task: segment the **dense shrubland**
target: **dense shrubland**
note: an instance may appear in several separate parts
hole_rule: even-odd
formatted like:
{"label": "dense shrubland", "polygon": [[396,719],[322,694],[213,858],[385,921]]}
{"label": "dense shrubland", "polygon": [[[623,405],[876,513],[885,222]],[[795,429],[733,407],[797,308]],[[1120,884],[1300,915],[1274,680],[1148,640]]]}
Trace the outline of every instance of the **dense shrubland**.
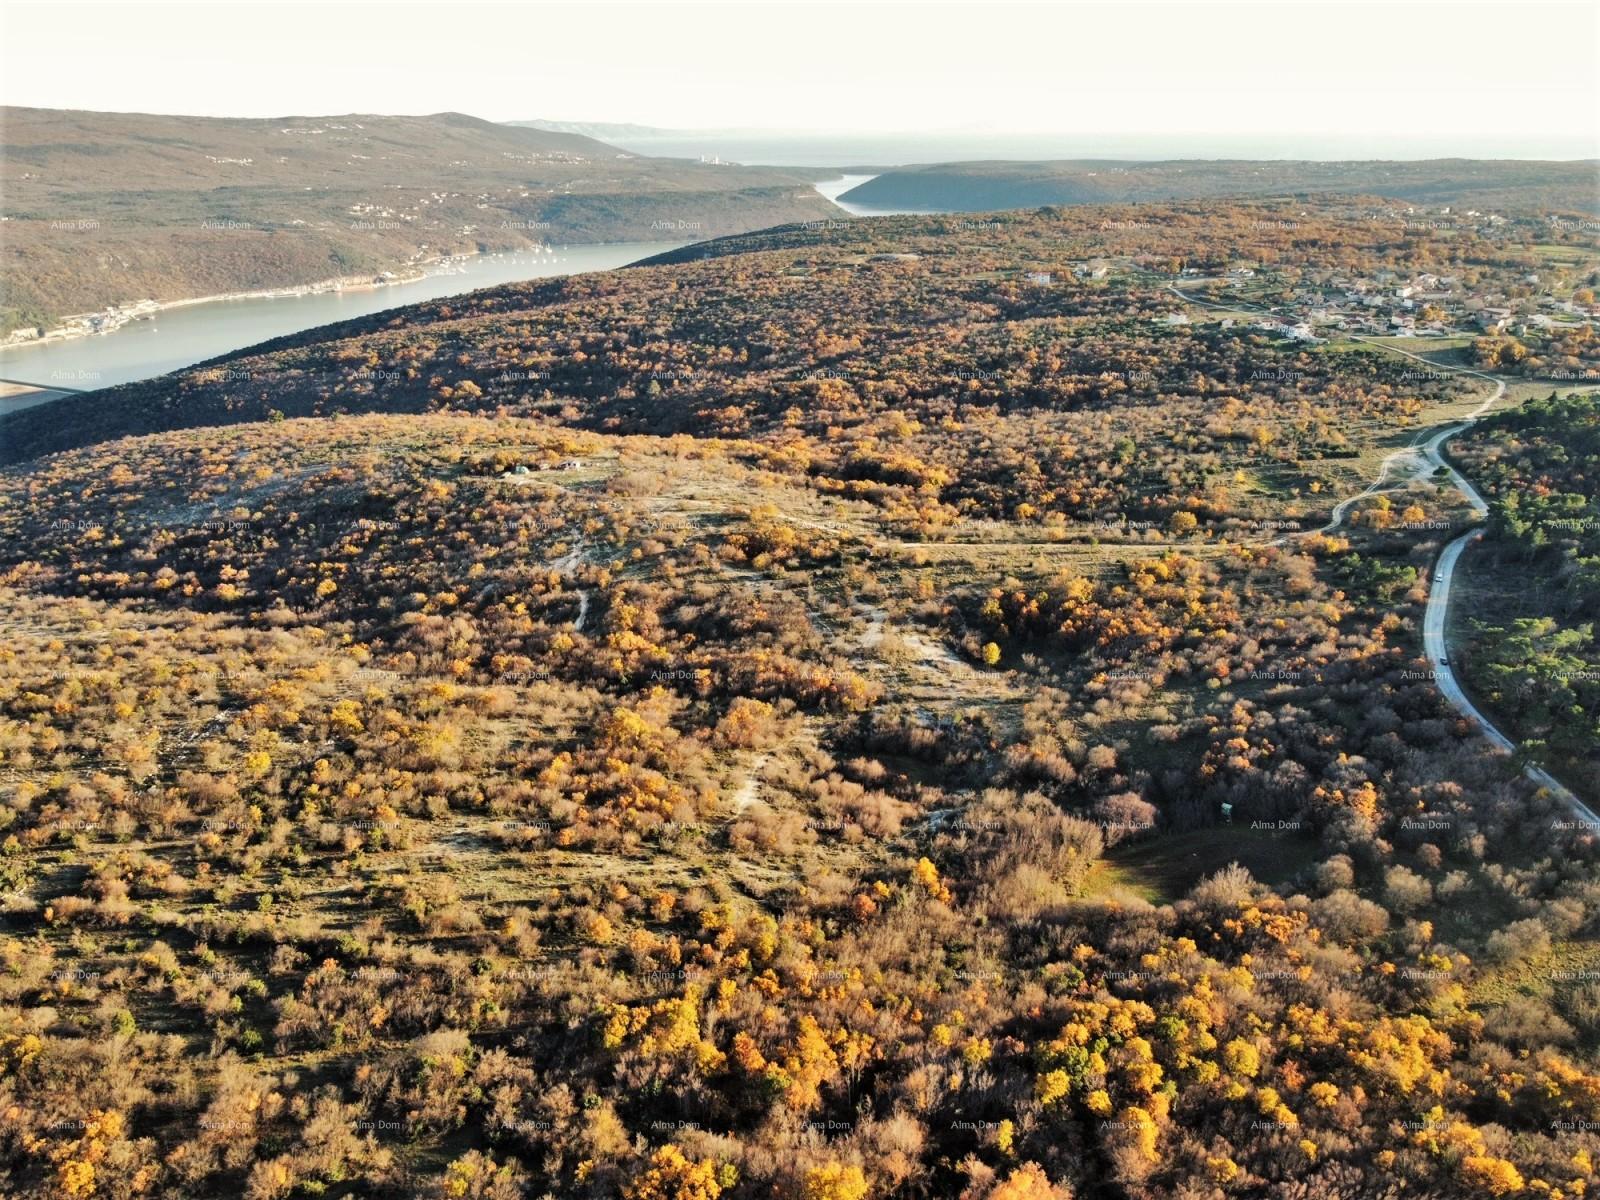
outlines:
{"label": "dense shrubland", "polygon": [[[1009,271],[1120,248],[1129,231],[1052,213],[1004,219],[991,247],[925,221],[787,235],[729,257],[483,294],[281,353],[259,394],[197,373],[120,400],[128,429],[175,428],[38,458],[6,471],[0,491],[0,1162],[6,1194],[56,1196],[863,1197],[1583,1196],[1593,1189],[1600,1117],[1597,839],[1472,735],[1429,680],[1418,634],[1432,560],[1463,509],[1426,481],[1363,499],[1338,531],[1312,535],[1350,458],[1468,387],[1406,381],[1380,355],[1291,349],[1245,329],[1157,324],[1172,305],[1131,266],[1112,284],[1032,291]],[[1563,622],[1584,613],[1584,539],[1528,540],[1592,499],[1586,402],[1560,401],[1502,418],[1462,452],[1495,495],[1499,551],[1561,582]],[[1386,241],[1335,211],[1277,252],[1315,262],[1506,255],[1504,247]],[[1177,208],[1151,238],[1231,261],[1255,210]],[[490,366],[552,373],[538,388],[496,382]],[[361,392],[356,371],[415,371]],[[873,261],[889,245],[921,259]]]}
{"label": "dense shrubland", "polygon": [[1524,741],[1548,749],[1569,765],[1582,783],[1600,776],[1600,644],[1595,637],[1600,615],[1600,402],[1592,395],[1553,395],[1488,419],[1459,442],[1465,467],[1491,500],[1485,575],[1500,573],[1519,581],[1474,623],[1467,665],[1470,679],[1491,706],[1511,722]]}

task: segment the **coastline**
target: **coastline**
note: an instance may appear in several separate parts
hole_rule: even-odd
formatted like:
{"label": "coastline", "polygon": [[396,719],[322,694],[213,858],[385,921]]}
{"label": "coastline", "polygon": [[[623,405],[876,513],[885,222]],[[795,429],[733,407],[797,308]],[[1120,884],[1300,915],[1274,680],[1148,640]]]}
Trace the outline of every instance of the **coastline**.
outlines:
{"label": "coastline", "polygon": [[[69,314],[55,319],[60,323],[29,338],[17,338],[18,329],[0,338],[0,361],[10,350],[25,350],[114,332],[137,321],[152,319],[164,312],[200,305],[232,301],[289,299],[340,292],[370,292],[393,286],[413,284],[429,277],[450,272],[428,269],[452,262],[508,254],[554,252],[558,247],[542,242],[488,253],[478,250],[441,254],[411,262],[393,270],[385,269],[369,274],[339,276],[298,284],[203,295],[160,301],[146,298],[85,313]],[[876,176],[840,175],[837,179],[810,182],[811,190],[837,206],[833,193]],[[630,244],[631,238],[582,245]]]}
{"label": "coastline", "polygon": [[[0,342],[0,359],[8,350],[34,348],[48,344],[70,341],[113,332],[135,321],[154,318],[159,313],[205,304],[243,300],[286,299],[337,292],[365,292],[418,282],[431,276],[448,272],[420,269],[461,259],[484,257],[481,251],[440,255],[420,261],[403,275],[385,271],[377,274],[332,277],[308,283],[256,290],[215,294],[164,301],[142,300],[90,313],[71,315],[62,319],[71,322],[103,322],[95,324],[57,326],[37,337]],[[536,249],[531,247],[503,253],[525,253]]]}
{"label": "coastline", "polygon": [[[268,340],[400,306],[456,296],[482,288],[615,268],[681,246],[675,242],[546,244],[470,254],[439,255],[388,276],[346,276],[290,287],[259,289],[216,297],[191,297],[165,302],[161,321],[147,319],[158,311],[154,303],[144,308],[145,320],[127,320],[103,330],[106,336],[86,339],[81,333],[14,343],[10,354],[0,353],[0,377],[53,392],[92,391],[158,376]],[[42,401],[38,396],[26,401],[0,398],[0,417]],[[229,304],[210,304],[213,299],[238,300]],[[387,284],[405,284],[396,291],[385,290]]]}
{"label": "coastline", "polygon": [[[491,258],[491,254],[476,249],[470,253],[438,254],[406,266],[405,274],[384,270],[373,275],[336,275],[309,283],[289,283],[278,288],[259,288],[253,291],[225,291],[207,296],[188,296],[168,302],[148,299],[60,318],[69,322],[82,322],[82,325],[60,325],[37,337],[0,342],[0,359],[7,350],[19,350],[113,333],[121,328],[172,310],[227,301],[250,301],[254,299],[292,299],[329,293],[373,291],[420,282],[436,275],[449,275],[448,270],[426,270],[466,259]],[[555,253],[555,247],[541,243],[493,254]]]}

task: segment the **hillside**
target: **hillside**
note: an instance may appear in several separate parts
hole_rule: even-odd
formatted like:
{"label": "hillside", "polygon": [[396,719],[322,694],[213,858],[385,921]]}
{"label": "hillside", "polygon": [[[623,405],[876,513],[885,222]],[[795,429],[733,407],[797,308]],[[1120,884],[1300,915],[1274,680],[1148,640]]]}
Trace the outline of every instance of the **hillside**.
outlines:
{"label": "hillside", "polygon": [[[1465,724],[1429,676],[1419,633],[1437,553],[1473,520],[1464,497],[1405,454],[1422,432],[1470,413],[1499,388],[1458,370],[1470,348],[1444,338],[1420,361],[1354,326],[1303,336],[1284,319],[1367,283],[1398,304],[1396,280],[1453,278],[1464,297],[1571,305],[1600,268],[1591,240],[1536,213],[1444,229],[1372,199],[1185,204],[810,224],[728,238],[625,271],[493,289],[297,335],[163,380],[46,405],[0,423],[0,1125],[0,1194],[23,1197],[687,1200],[1343,1200],[1589,1196],[1600,1183],[1600,839]],[[1544,406],[1494,451],[1501,490],[1592,491],[1592,455],[1566,458],[1551,429],[1581,410]]]}
{"label": "hillside", "polygon": [[1430,204],[1468,204],[1483,207],[1538,204],[1557,210],[1600,212],[1600,170],[1596,163],[1451,160],[1408,162],[1180,161],[1136,163],[1122,161],[976,162],[906,166],[887,171],[843,194],[842,199],[867,206],[958,211],[986,211],[1052,205],[1077,205],[1322,192],[1378,195]]}
{"label": "hillside", "polygon": [[453,113],[414,117],[357,115],[247,120],[9,108],[0,113],[0,185],[7,199],[0,300],[0,333],[141,299],[163,301],[402,271],[440,255],[502,250],[537,244],[698,238],[838,213],[797,174],[638,157],[579,135],[500,125]]}
{"label": "hillside", "polygon": [[[817,440],[811,453],[850,475],[911,478],[936,467],[846,465],[846,445],[827,430],[853,431],[897,406],[935,425],[904,437],[903,451],[925,444],[941,456],[966,452],[935,429],[952,403],[993,406],[1016,417],[1137,397],[1129,411],[1170,429],[1177,403],[1193,405],[1193,421],[1203,424],[1213,384],[1202,384],[1196,363],[1221,372],[1235,396],[1283,392],[1285,405],[1325,391],[1332,353],[1278,344],[1242,327],[1223,333],[1161,323],[1180,306],[1168,289],[1180,269],[1222,273],[1233,263],[1292,259],[1299,283],[1429,268],[1456,271],[1483,295],[1517,287],[1531,264],[1544,266],[1551,285],[1573,287],[1594,274],[1581,230],[1555,231],[1539,216],[1459,228],[1411,220],[1403,210],[1369,198],[1318,204],[1200,204],[1069,209],[985,218],[915,217],[824,221],[699,243],[624,271],[496,288],[293,335],[166,378],[81,396],[0,419],[0,461],[12,462],[109,437],[203,424],[344,412],[450,409],[556,414],[593,429],[788,437],[797,428]],[[1308,424],[1299,439],[1333,454],[1344,418],[1331,416],[1327,425]],[[1552,237],[1576,265],[1557,271],[1539,247]],[[1034,330],[1050,350],[1020,353],[1018,330]],[[1086,261],[1119,266],[1106,280],[1079,276]],[[965,502],[1003,510],[1002,493],[967,497]],[[929,340],[927,328],[951,328],[948,338]],[[1048,287],[1029,282],[1036,270],[1051,275]],[[875,447],[867,458],[895,458],[889,448]]]}
{"label": "hillside", "polygon": [[1471,579],[1474,602],[1463,631],[1462,659],[1476,695],[1524,741],[1540,746],[1595,802],[1600,803],[1600,593],[1600,396],[1549,396],[1491,418],[1458,441],[1455,452],[1492,507],[1484,548]]}

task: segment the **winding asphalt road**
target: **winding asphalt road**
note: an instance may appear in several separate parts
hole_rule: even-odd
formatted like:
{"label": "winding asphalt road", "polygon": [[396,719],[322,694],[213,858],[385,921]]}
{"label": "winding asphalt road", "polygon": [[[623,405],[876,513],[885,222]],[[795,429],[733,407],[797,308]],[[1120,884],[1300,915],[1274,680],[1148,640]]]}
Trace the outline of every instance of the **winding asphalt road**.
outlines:
{"label": "winding asphalt road", "polygon": [[[1424,618],[1423,644],[1434,678],[1446,699],[1500,751],[1513,755],[1518,746],[1477,709],[1458,682],[1449,660],[1446,631],[1451,590],[1458,561],[1469,545],[1483,537],[1484,529],[1475,527],[1446,545],[1432,573]],[[1442,457],[1443,443],[1468,428],[1505,396],[1505,381],[1481,371],[1438,364],[1409,351],[1367,337],[1352,337],[1422,363],[1432,369],[1478,377],[1494,384],[1496,389],[1465,420],[1445,426],[1432,433],[1420,447],[1416,441],[1384,458],[1378,478],[1363,491],[1335,506],[1329,523],[1316,532],[1327,533],[1341,524],[1350,505],[1382,488],[1394,463],[1419,454],[1426,465],[1444,470],[1480,518],[1488,516],[1488,505],[1475,486]],[[1541,768],[1530,763],[1523,768],[1525,776],[1566,804],[1590,831],[1600,831],[1600,817],[1574,793]],[[1255,305],[1223,305],[1200,300],[1171,287],[1170,291],[1188,303],[1203,307],[1270,312]]]}

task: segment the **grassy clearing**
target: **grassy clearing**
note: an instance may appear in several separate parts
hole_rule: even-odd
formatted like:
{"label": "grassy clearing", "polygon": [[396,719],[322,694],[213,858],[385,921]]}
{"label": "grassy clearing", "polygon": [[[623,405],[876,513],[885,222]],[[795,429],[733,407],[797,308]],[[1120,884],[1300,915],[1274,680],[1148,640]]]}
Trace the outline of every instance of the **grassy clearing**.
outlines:
{"label": "grassy clearing", "polygon": [[1582,248],[1571,244],[1536,244],[1529,248],[1533,254],[1552,265],[1579,268],[1585,264]]}
{"label": "grassy clearing", "polygon": [[1198,882],[1235,862],[1247,868],[1257,880],[1272,885],[1287,882],[1322,859],[1322,851],[1314,842],[1292,830],[1250,829],[1247,825],[1231,824],[1169,836],[1157,840],[1126,843],[1111,850],[1092,875],[1085,895],[1094,899],[1131,895],[1155,904],[1170,903],[1182,897]]}
{"label": "grassy clearing", "polygon": [[1548,951],[1499,966],[1479,966],[1479,973],[1468,989],[1469,1001],[1475,1006],[1491,1006],[1503,1004],[1517,997],[1533,997],[1549,999],[1562,989],[1600,982],[1600,942],[1561,940],[1553,943]]}

